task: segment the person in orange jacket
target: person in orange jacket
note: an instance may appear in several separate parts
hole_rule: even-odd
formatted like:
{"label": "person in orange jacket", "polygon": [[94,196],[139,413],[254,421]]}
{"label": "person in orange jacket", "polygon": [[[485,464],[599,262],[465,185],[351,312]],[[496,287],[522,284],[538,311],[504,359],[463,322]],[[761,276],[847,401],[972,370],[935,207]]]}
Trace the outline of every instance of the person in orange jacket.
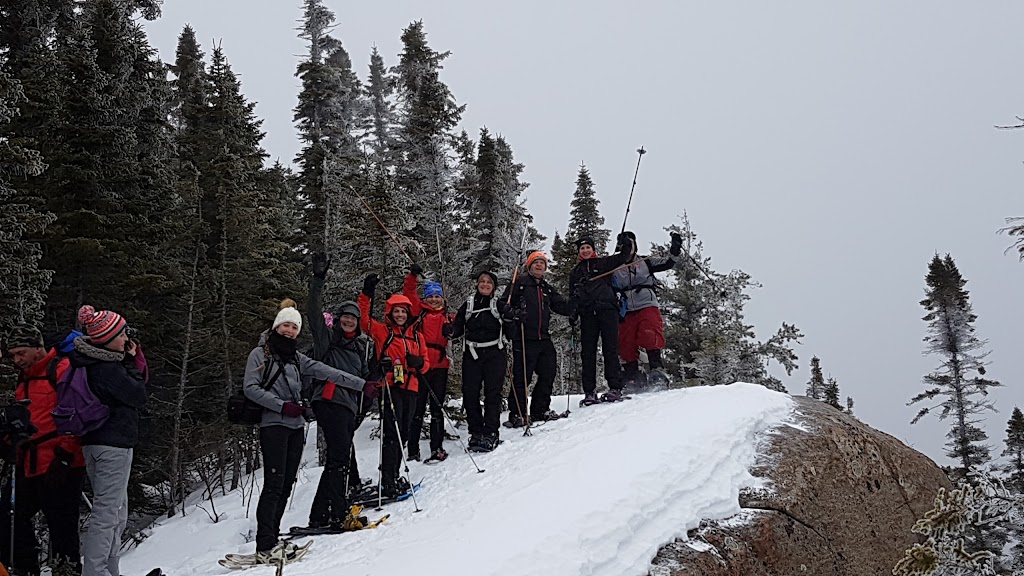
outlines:
{"label": "person in orange jacket", "polygon": [[79,507],[85,473],[85,462],[78,438],[71,436],[58,436],[51,412],[57,405],[56,383],[68,372],[69,358],[58,356],[57,348],[45,349],[41,332],[32,325],[15,326],[6,339],[7,350],[19,372],[15,393],[15,401],[28,401],[32,424],[38,429],[30,439],[18,444],[14,455],[17,469],[14,520],[14,559],[11,555],[10,485],[6,486],[2,497],[4,505],[0,519],[0,561],[26,574],[39,574],[39,544],[36,538],[33,518],[42,511],[47,523],[54,560],[68,562],[80,569]]}
{"label": "person in orange jacket", "polygon": [[383,443],[381,492],[388,497],[398,496],[412,489],[406,480],[399,477],[399,471],[406,439],[415,408],[422,375],[430,369],[425,341],[415,328],[411,300],[400,294],[393,295],[386,301],[384,321],[374,320],[371,315],[372,300],[380,277],[376,273],[365,277],[362,291],[358,298],[361,329],[373,339],[381,373],[381,383],[385,388],[380,394],[381,404]]}
{"label": "person in orange jacket", "polygon": [[412,314],[425,341],[430,369],[424,373],[409,433],[408,446],[409,459],[418,461],[420,457],[419,441],[427,406],[429,402],[431,416],[430,431],[430,455],[424,463],[435,463],[445,460],[449,454],[443,449],[444,431],[444,420],[443,405],[447,391],[450,363],[447,355],[448,337],[453,319],[447,310],[443,286],[437,282],[426,281],[423,288],[424,296],[421,302],[417,290],[419,277],[422,273],[422,268],[414,262],[405,278],[403,286],[403,295],[410,299],[412,306]]}

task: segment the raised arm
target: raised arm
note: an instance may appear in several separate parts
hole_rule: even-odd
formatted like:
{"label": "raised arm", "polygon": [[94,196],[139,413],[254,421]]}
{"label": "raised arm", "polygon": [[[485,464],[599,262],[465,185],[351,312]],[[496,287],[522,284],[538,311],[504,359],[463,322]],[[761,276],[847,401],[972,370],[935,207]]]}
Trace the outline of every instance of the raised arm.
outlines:
{"label": "raised arm", "polygon": [[[410,313],[412,317],[418,317],[422,309],[422,304],[418,294],[418,276],[414,270],[406,274],[403,283],[403,295],[407,297],[411,303],[411,309]],[[414,265],[418,270],[418,266],[414,264]]]}
{"label": "raised arm", "polygon": [[313,343],[313,357],[318,358],[325,358],[331,342],[331,334],[323,319],[322,295],[328,264],[325,257],[319,253],[314,255],[313,274],[310,280],[307,302],[307,315],[311,328]]}

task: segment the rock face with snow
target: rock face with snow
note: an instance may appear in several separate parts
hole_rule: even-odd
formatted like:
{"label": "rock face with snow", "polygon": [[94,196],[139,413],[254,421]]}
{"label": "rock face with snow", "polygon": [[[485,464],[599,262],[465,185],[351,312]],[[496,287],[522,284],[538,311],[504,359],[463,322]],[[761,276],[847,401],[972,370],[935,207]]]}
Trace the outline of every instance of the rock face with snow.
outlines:
{"label": "rock face with snow", "polygon": [[778,427],[752,474],[768,481],[768,489],[744,489],[740,494],[741,514],[725,521],[705,522],[689,533],[690,542],[678,541],[662,548],[653,562],[652,576],[787,576],[791,575],[852,576],[889,574],[905,550],[918,539],[909,529],[931,507],[938,488],[951,486],[935,462],[894,439],[823,403],[796,396],[797,423],[803,430],[792,427]]}

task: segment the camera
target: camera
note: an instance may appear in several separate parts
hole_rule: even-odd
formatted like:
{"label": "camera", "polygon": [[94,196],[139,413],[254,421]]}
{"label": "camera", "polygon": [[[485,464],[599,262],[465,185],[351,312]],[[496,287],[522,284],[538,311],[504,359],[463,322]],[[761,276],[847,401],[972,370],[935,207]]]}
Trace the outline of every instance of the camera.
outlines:
{"label": "camera", "polygon": [[139,335],[138,330],[128,325],[125,329],[125,333],[128,338],[133,341],[137,341]]}
{"label": "camera", "polygon": [[11,436],[16,439],[25,438],[29,438],[35,434],[38,430],[31,422],[31,413],[28,408],[30,401],[26,400],[22,400],[0,408],[0,436]]}

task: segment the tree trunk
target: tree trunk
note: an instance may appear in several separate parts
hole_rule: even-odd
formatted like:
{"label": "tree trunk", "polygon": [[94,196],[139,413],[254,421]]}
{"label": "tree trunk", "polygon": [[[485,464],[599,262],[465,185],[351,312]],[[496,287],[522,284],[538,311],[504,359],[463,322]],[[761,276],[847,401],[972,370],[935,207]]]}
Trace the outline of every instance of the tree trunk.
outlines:
{"label": "tree trunk", "polygon": [[201,243],[197,243],[192,266],[192,273],[183,353],[176,400],[173,418],[173,428],[171,442],[171,455],[170,476],[172,484],[171,489],[171,506],[168,512],[169,517],[174,515],[176,505],[180,502],[184,508],[185,493],[183,482],[184,476],[181,463],[181,430],[184,402],[186,395],[186,386],[188,379],[188,369],[192,339],[196,297],[196,287],[201,249]]}

